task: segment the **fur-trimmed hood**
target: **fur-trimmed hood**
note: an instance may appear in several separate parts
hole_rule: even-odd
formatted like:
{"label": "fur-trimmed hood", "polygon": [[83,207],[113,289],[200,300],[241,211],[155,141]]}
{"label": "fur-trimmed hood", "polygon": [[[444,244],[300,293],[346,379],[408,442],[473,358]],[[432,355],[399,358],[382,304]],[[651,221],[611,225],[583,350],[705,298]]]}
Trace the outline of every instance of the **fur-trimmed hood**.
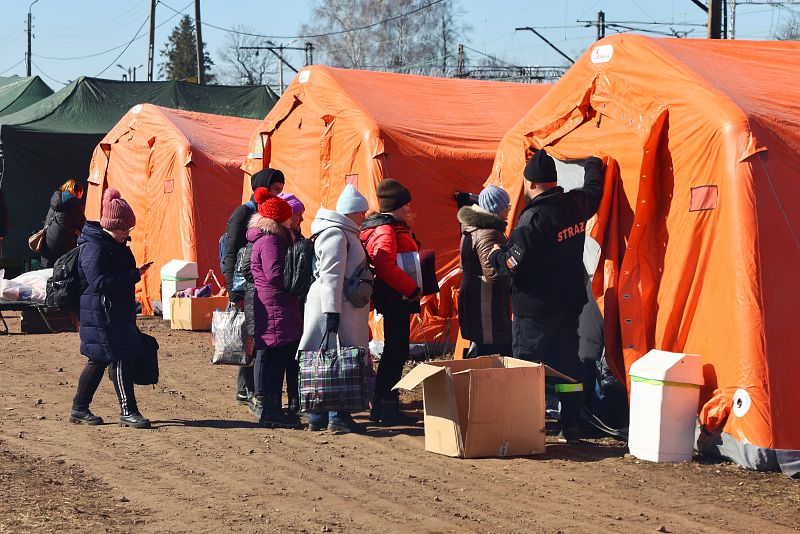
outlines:
{"label": "fur-trimmed hood", "polygon": [[272,219],[266,217],[257,212],[251,216],[248,225],[248,229],[246,235],[247,241],[254,242],[264,234],[271,234],[279,237],[290,244],[293,242],[293,237],[290,231]]}
{"label": "fur-trimmed hood", "polygon": [[476,205],[472,206],[464,206],[457,212],[457,217],[460,223],[466,227],[478,229],[493,229],[503,233],[507,226],[507,222],[503,220],[496,215]]}

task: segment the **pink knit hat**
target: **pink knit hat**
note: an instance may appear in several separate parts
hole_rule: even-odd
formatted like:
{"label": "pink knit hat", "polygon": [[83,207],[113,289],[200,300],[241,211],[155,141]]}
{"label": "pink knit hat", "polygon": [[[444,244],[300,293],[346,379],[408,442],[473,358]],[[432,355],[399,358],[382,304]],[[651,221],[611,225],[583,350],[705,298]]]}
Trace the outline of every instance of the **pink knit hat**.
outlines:
{"label": "pink knit hat", "polygon": [[127,230],[133,228],[136,223],[136,218],[132,209],[126,201],[122,199],[119,191],[110,187],[103,193],[102,208],[102,214],[100,223],[103,228],[109,230]]}

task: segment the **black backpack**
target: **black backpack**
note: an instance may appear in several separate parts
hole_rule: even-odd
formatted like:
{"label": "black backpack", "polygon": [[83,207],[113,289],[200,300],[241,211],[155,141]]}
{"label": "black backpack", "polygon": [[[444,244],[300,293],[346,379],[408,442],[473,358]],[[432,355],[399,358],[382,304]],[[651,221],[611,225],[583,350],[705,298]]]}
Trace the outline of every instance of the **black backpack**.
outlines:
{"label": "black backpack", "polygon": [[283,280],[285,289],[294,295],[301,299],[305,299],[314,280],[314,273],[313,273],[315,257],[314,246],[314,241],[317,235],[312,235],[309,239],[303,238],[296,241],[289,247],[286,258],[283,274]]}
{"label": "black backpack", "polygon": [[53,275],[47,280],[45,302],[47,306],[57,308],[63,311],[78,311],[80,306],[80,298],[84,288],[79,274],[78,261],[81,246],[72,249],[56,260],[53,266]]}

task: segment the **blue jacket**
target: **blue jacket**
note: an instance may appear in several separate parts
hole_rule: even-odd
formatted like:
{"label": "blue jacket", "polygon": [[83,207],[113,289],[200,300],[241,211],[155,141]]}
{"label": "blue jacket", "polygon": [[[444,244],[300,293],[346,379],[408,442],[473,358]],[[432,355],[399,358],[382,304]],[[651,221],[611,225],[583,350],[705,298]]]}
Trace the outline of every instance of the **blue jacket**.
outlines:
{"label": "blue jacket", "polygon": [[80,298],[80,349],[82,354],[92,360],[100,362],[112,362],[138,356],[142,350],[140,335],[136,325],[136,304],[134,296],[135,285],[140,279],[140,274],[136,266],[134,257],[128,246],[117,242],[94,221],[88,221],[84,226],[78,244],[81,248],[79,254],[79,273],[85,289]]}

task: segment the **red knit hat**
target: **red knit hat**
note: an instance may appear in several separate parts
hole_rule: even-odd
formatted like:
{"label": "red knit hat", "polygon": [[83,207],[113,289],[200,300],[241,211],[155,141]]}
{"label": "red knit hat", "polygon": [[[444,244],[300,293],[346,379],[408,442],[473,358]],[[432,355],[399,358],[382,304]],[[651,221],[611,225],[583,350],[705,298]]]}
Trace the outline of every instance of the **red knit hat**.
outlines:
{"label": "red knit hat", "polygon": [[110,188],[103,193],[101,218],[100,223],[102,228],[109,230],[128,230],[134,227],[136,223],[136,217],[131,207],[121,196],[120,191]]}
{"label": "red knit hat", "polygon": [[287,201],[271,194],[266,188],[260,187],[254,191],[254,199],[258,205],[258,212],[265,217],[271,219],[280,224],[292,217],[293,211],[291,207]]}

